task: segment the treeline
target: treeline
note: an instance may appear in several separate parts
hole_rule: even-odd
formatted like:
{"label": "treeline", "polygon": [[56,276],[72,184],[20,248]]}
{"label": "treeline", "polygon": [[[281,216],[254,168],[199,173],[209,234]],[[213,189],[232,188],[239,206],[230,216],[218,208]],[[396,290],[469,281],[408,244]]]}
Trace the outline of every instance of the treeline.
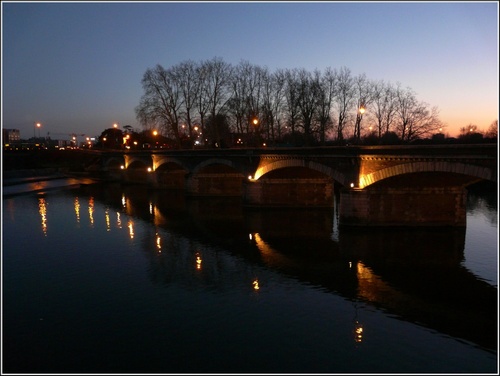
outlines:
{"label": "treeline", "polygon": [[144,131],[157,130],[164,136],[171,138],[180,147],[186,144],[186,139],[216,146],[237,142],[244,145],[256,145],[264,143],[268,145],[324,145],[330,142],[341,144],[346,142],[359,143],[368,138],[373,139],[409,142],[442,132],[443,125],[439,119],[437,107],[432,107],[419,100],[412,89],[388,82],[369,80],[364,73],[355,77],[348,68],[317,70],[311,72],[304,69],[279,69],[273,72],[266,68],[243,61],[234,66],[217,57],[210,60],[198,62],[188,60],[166,69],[160,65],[146,70],[142,79],[143,93],[140,103],[136,108],[136,115]]}

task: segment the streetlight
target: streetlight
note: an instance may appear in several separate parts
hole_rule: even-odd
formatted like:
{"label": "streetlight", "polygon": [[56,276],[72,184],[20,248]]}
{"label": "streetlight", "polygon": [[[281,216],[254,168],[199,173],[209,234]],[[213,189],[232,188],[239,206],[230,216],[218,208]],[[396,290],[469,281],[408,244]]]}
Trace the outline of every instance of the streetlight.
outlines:
{"label": "streetlight", "polygon": [[258,118],[254,118],[252,121],[252,122],[254,126],[254,130],[255,142],[256,146],[258,146],[258,139],[257,130],[259,122]]}
{"label": "streetlight", "polygon": [[118,128],[118,123],[114,123],[113,126],[114,128]]}
{"label": "streetlight", "polygon": [[355,136],[357,136],[357,139],[360,140],[361,136],[360,130],[360,126],[363,115],[364,114],[366,110],[363,103],[361,103],[359,108],[358,109],[358,114],[356,115],[355,130]]}
{"label": "streetlight", "polygon": [[37,122],[35,123],[34,124],[34,138],[36,138],[36,128],[40,129],[39,130],[39,139],[40,137],[40,131],[41,123]]}

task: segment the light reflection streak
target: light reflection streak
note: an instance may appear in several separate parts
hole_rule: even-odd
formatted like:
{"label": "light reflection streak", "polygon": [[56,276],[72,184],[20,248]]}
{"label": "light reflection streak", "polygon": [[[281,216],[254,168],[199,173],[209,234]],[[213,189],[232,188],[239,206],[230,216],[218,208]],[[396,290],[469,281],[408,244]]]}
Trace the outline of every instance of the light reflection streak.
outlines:
{"label": "light reflection streak", "polygon": [[89,213],[89,217],[91,228],[94,224],[94,220],[93,216],[94,210],[94,201],[93,197],[90,197],[89,200],[89,205],[88,209]]}
{"label": "light reflection streak", "polygon": [[78,197],[75,197],[74,202],[74,208],[76,216],[77,223],[80,223],[80,206]]}
{"label": "light reflection streak", "polygon": [[354,335],[355,337],[354,339],[356,343],[361,343],[363,339],[363,325],[356,320],[355,323]]}
{"label": "light reflection streak", "polygon": [[129,233],[130,239],[133,239],[134,237],[134,227],[133,229],[134,224],[130,219],[128,223]]}
{"label": "light reflection streak", "polygon": [[259,250],[263,260],[270,265],[284,265],[289,262],[286,257],[277,252],[268,244],[263,240],[259,233],[255,233],[250,237],[254,239],[256,245]]}
{"label": "light reflection streak", "polygon": [[159,253],[161,253],[161,239],[158,233],[156,233],[156,246]]}
{"label": "light reflection streak", "polygon": [[42,231],[45,237],[46,235],[47,237],[47,205],[48,205],[45,199],[43,198],[39,198],[39,213],[41,217],[41,221]]}
{"label": "light reflection streak", "polygon": [[201,270],[201,266],[202,262],[201,255],[200,257],[199,253],[196,253],[196,268],[197,270]]}
{"label": "light reflection streak", "polygon": [[115,213],[117,214],[117,226],[120,230],[122,228],[122,224],[120,214],[119,212]]}
{"label": "light reflection streak", "polygon": [[110,223],[109,207],[108,209],[106,206],[105,213],[106,230],[108,232],[109,232],[111,228]]}

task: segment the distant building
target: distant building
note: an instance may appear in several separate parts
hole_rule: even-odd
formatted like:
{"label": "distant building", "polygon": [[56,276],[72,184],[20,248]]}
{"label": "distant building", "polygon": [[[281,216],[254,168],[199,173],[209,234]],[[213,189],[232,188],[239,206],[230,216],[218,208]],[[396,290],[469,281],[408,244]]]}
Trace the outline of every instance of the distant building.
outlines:
{"label": "distant building", "polygon": [[6,144],[20,142],[20,131],[17,129],[3,129],[3,143]]}

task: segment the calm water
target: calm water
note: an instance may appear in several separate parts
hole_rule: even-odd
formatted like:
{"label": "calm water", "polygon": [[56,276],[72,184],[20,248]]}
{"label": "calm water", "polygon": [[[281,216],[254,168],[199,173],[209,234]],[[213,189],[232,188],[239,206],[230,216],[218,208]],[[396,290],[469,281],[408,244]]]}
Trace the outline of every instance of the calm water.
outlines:
{"label": "calm water", "polygon": [[237,199],[188,199],[172,193],[150,191],[141,187],[93,186],[3,199],[3,372],[38,373],[179,373],[309,373],[326,372],[407,373],[442,372],[493,373],[497,371],[497,192],[469,194],[468,229],[411,230],[391,229],[381,230],[337,229],[335,210],[245,210]]}

